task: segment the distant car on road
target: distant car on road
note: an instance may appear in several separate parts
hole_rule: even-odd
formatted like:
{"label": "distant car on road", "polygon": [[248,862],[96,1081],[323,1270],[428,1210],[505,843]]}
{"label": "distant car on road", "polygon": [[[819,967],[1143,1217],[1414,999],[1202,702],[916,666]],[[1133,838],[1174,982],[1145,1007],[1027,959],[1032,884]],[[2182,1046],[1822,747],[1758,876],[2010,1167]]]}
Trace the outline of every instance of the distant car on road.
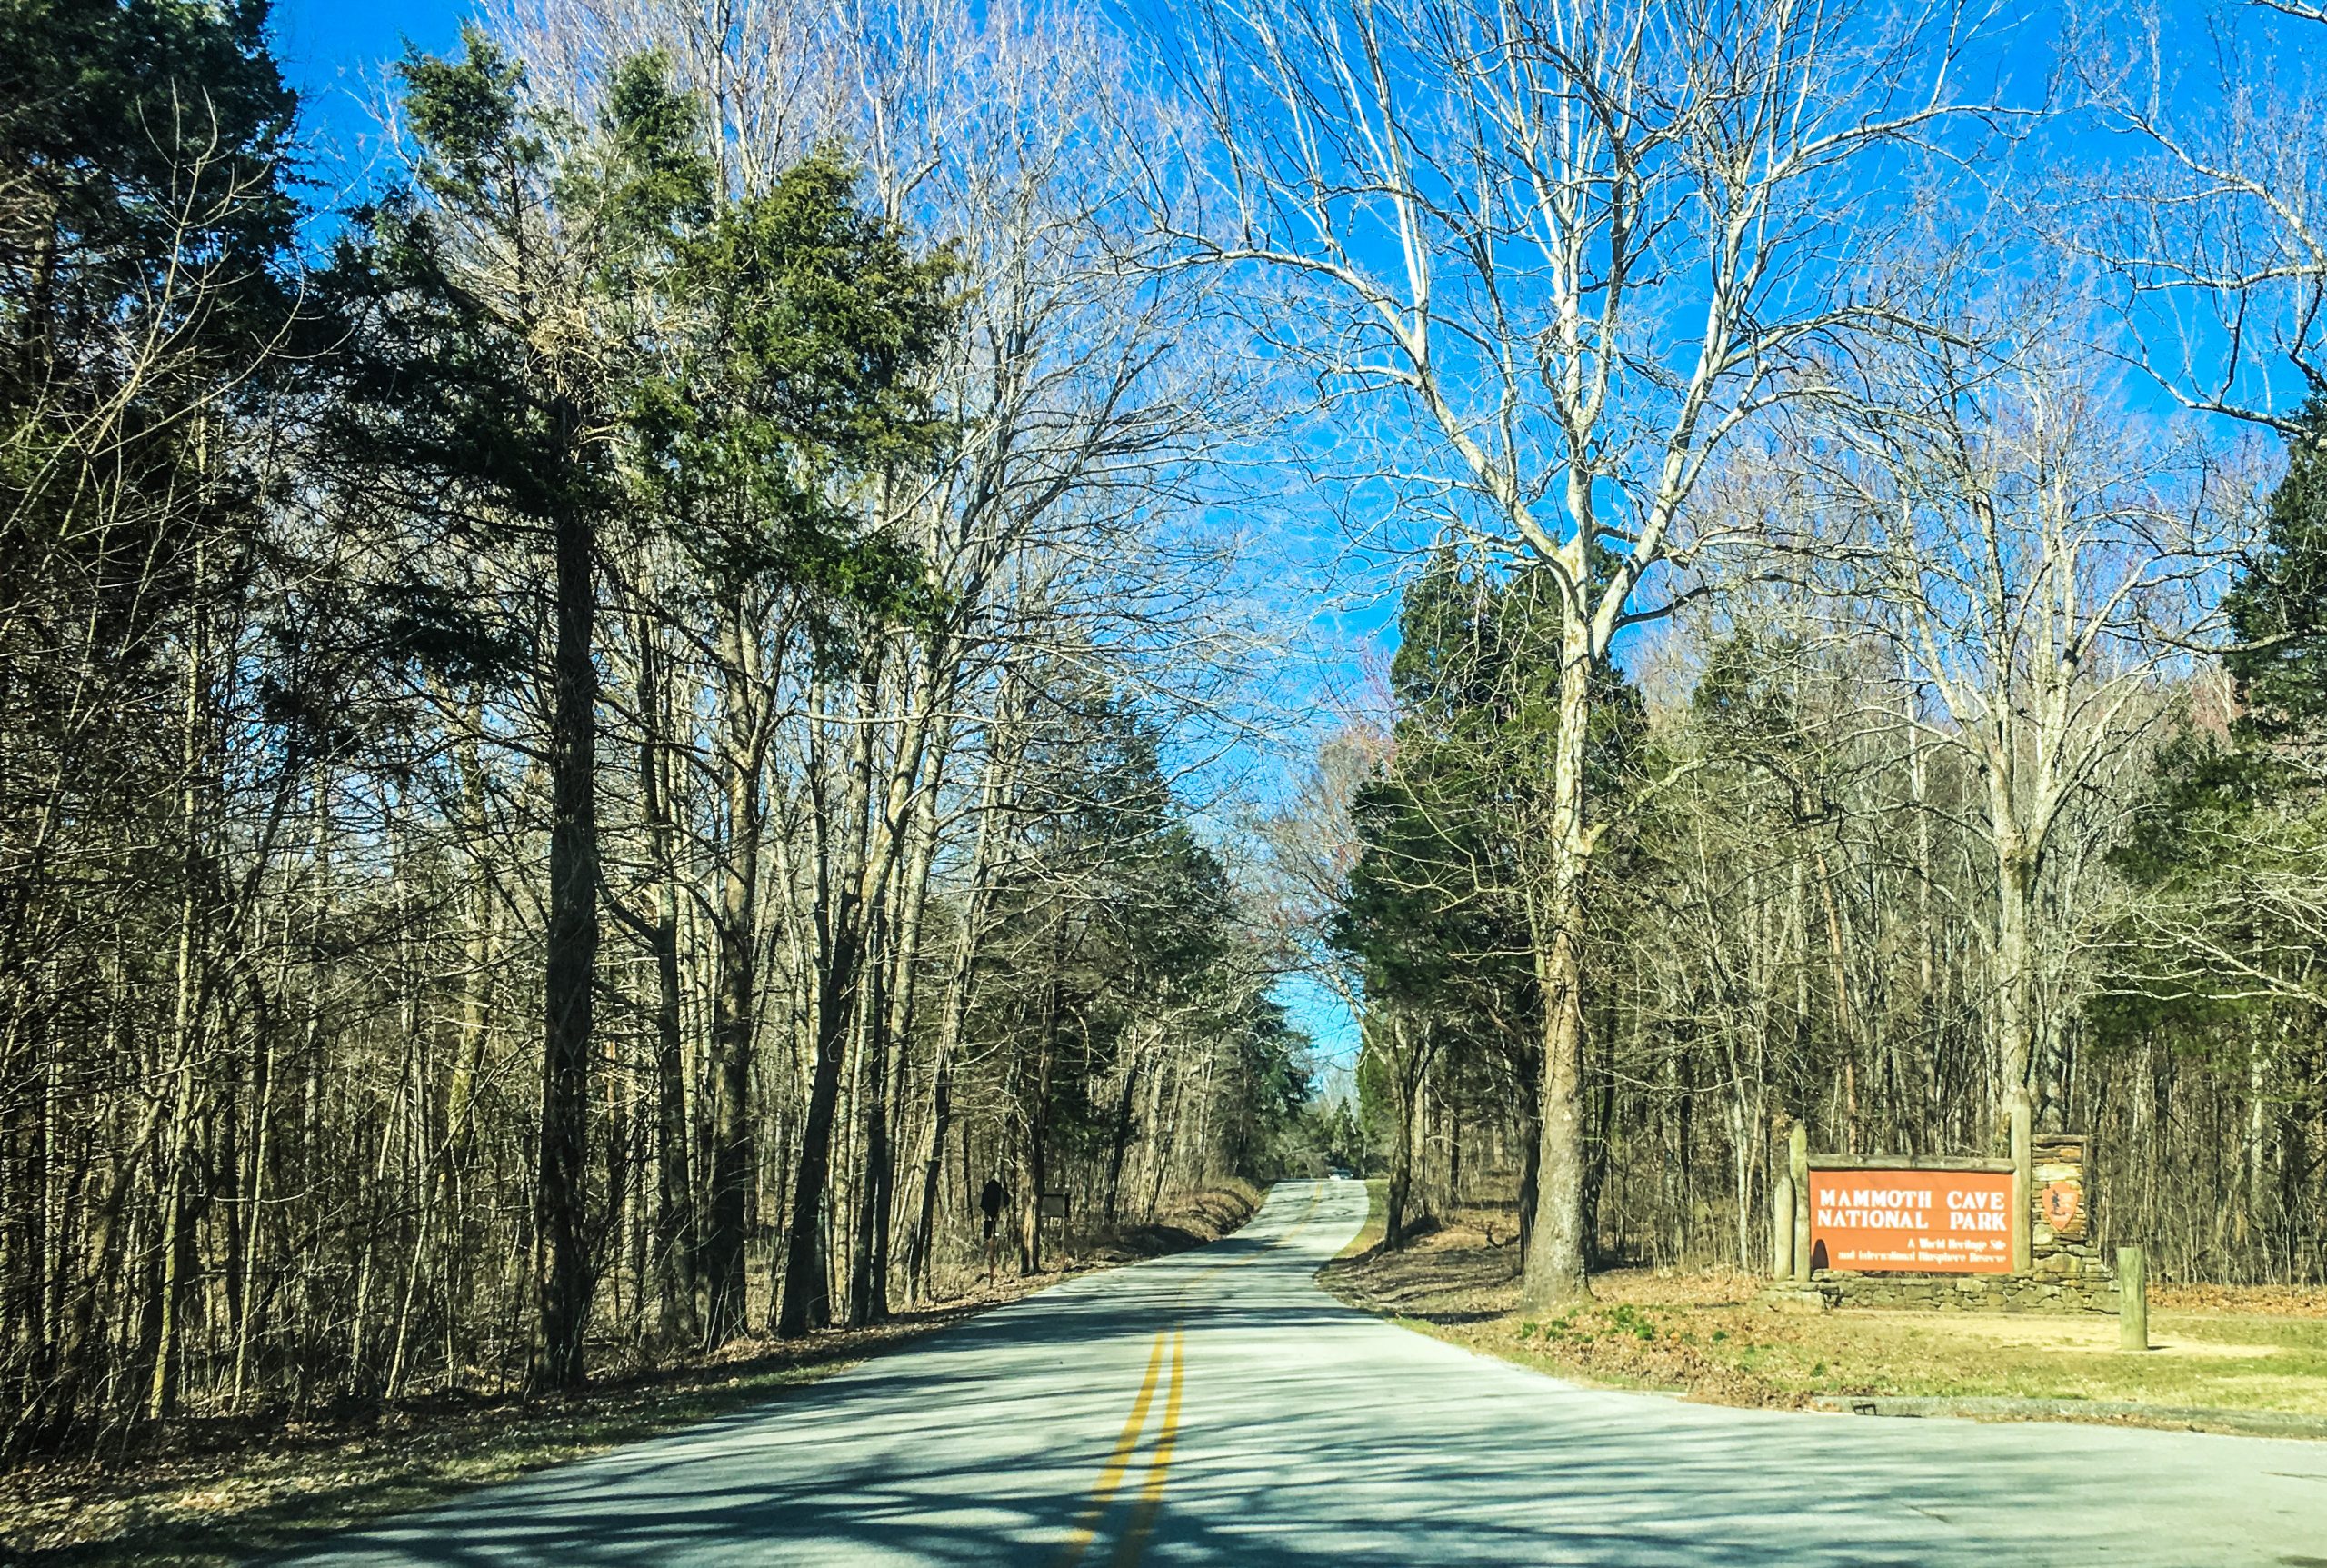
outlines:
{"label": "distant car on road", "polygon": [[1338,1166],[1329,1167],[1328,1176],[1333,1181],[1346,1181],[1353,1179],[1353,1174],[1349,1169]]}

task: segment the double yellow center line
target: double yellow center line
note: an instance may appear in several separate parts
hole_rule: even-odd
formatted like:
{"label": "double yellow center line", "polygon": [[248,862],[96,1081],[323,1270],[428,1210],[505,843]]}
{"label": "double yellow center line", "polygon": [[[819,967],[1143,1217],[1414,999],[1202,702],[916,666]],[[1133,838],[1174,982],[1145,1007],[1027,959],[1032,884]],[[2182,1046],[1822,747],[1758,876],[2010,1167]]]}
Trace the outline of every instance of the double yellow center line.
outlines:
{"label": "double yellow center line", "polygon": [[[1183,1378],[1183,1324],[1176,1323],[1169,1329],[1156,1332],[1142,1382],[1119,1437],[1056,1561],[1056,1568],[1074,1568],[1089,1550],[1134,1462],[1160,1383],[1165,1389],[1163,1413],[1137,1501],[1110,1559],[1111,1568],[1135,1568],[1153,1533],[1168,1480],[1180,1423]],[[1226,1263],[1215,1265],[1187,1279],[1174,1294],[1175,1304],[1183,1303],[1189,1290],[1229,1268],[1257,1260],[1266,1249]],[[1269,1246],[1289,1243],[1313,1217],[1320,1191],[1314,1189],[1299,1220]]]}
{"label": "double yellow center line", "polygon": [[1137,1503],[1111,1559],[1112,1568],[1129,1568],[1139,1561],[1160,1510],[1179,1427],[1183,1381],[1183,1329],[1178,1325],[1156,1333],[1146,1370],[1125,1424],[1059,1558],[1058,1568],[1078,1564],[1095,1538],[1099,1523],[1120,1489],[1140,1443],[1169,1348],[1169,1370],[1163,1415]]}

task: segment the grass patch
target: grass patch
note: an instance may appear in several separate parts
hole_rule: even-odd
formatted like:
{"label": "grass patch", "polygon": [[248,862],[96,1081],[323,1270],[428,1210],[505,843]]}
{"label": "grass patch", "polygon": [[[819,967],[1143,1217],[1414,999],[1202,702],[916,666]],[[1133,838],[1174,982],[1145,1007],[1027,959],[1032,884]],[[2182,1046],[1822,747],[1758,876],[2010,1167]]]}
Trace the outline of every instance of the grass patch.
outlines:
{"label": "grass patch", "polygon": [[2327,1417],[2327,1291],[2176,1286],[2152,1308],[2150,1353],[2120,1353],[2114,1316],[1848,1310],[1820,1313],[1777,1313],[1753,1301],[1763,1282],[1742,1272],[1685,1273],[1625,1269],[1593,1277],[1593,1299],[1553,1315],[1517,1313],[1516,1248],[1495,1243],[1513,1227],[1507,1211],[1462,1212],[1400,1253],[1346,1257],[1326,1265],[1320,1279],[1343,1299],[1444,1340],[1573,1380],[1616,1387],[1683,1390],[1699,1398],[1741,1405],[1801,1406],[1822,1395],[1965,1397],[2110,1402]]}
{"label": "grass patch", "polygon": [[1385,1178],[1373,1178],[1365,1181],[1369,1202],[1368,1217],[1357,1233],[1336,1255],[1336,1261],[1360,1257],[1372,1253],[1381,1243],[1386,1233],[1385,1198],[1387,1183]]}

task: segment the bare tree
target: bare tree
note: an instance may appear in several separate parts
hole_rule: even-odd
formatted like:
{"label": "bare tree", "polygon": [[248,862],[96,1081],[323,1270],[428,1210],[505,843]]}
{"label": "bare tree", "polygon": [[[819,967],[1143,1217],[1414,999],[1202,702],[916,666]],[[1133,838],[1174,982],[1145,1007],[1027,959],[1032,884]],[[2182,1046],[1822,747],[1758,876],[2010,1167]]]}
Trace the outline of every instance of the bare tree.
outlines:
{"label": "bare tree", "polygon": [[[769,1103],[799,1117],[784,1203],[781,1323],[800,1333],[835,1308],[858,1320],[886,1312],[898,1152],[919,1144],[922,1181],[905,1223],[934,1223],[936,1158],[954,1113],[951,1084],[975,948],[964,949],[944,985],[934,1064],[912,1062],[931,895],[968,840],[973,846],[961,934],[989,937],[979,891],[1008,844],[980,801],[1047,720],[1026,697],[1027,671],[1061,661],[1205,724],[1242,630],[1223,610],[1236,545],[1188,521],[1195,462],[1243,411],[1241,366],[1203,326],[1210,278],[1140,265],[1157,243],[1119,152],[1151,111],[1095,20],[1068,7],[673,5],[619,0],[547,0],[510,9],[503,25],[546,91],[585,117],[605,88],[607,63],[653,49],[714,107],[704,127],[731,187],[755,189],[824,138],[839,138],[861,164],[865,194],[894,222],[958,257],[964,315],[930,387],[958,432],[946,464],[861,496],[870,526],[917,550],[937,618],[924,627],[853,625],[854,656],[820,669],[786,645],[802,629],[759,614],[722,615],[759,634],[694,650],[724,711],[762,714],[749,747],[714,734],[687,748],[704,758],[757,756],[748,769],[724,764],[721,861],[730,873],[716,912],[730,981],[713,1000],[721,1040],[743,1039],[756,1014],[778,1005],[797,1037],[800,1084],[781,1054]],[[714,1042],[727,1088],[714,1091],[714,1214],[705,1234],[729,1302],[741,1283],[742,1193],[757,1158],[744,1147],[757,1069]],[[765,853],[764,897],[736,897],[761,872],[735,874]],[[754,974],[750,959],[763,944],[780,960]]]}
{"label": "bare tree", "polygon": [[1814,345],[1889,314],[1850,263],[1881,217],[1868,193],[1908,145],[1958,110],[1952,73],[1973,18],[1946,3],[1894,13],[1848,5],[1700,5],[1424,0],[1312,5],[1203,5],[1173,56],[1219,148],[1207,208],[1177,215],[1193,262],[1266,267],[1283,282],[1283,302],[1260,326],[1271,348],[1312,367],[1333,406],[1363,413],[1384,444],[1383,482],[1412,492],[1451,529],[1543,564],[1561,587],[1560,724],[1546,859],[1542,1191],[1526,1266],[1525,1299],[1538,1308],[1585,1292],[1583,940],[1591,871],[1611,803],[1590,799],[1583,764],[1593,682],[1624,629],[1665,609],[1648,580],[1719,544],[1719,531],[1693,525],[1687,504],[1712,456],[1740,424],[1793,391],[1793,372]]}
{"label": "bare tree", "polygon": [[2080,914],[2038,894],[2052,863],[2079,858],[2060,835],[2072,824],[2101,841],[2115,827],[2112,812],[2077,812],[2080,795],[2122,804],[2126,792],[2113,778],[2141,755],[2140,739],[2163,711],[2159,683],[2187,672],[2235,541],[2238,496],[2226,514],[2188,448],[2128,424],[2106,394],[2107,360],[2075,347],[2082,322],[2031,295],[2012,302],[2012,340],[1933,339],[1862,362],[1863,373],[1823,408],[1837,444],[1805,464],[1816,479],[1803,511],[1848,520],[1849,536],[1822,542],[1913,693],[1906,713],[1934,745],[1962,749],[1983,785],[1982,833],[1992,854],[1998,1126],[2018,1113],[2057,1125],[2061,1096],[2059,1029],[2063,997],[2042,1006],[2041,976],[2059,970]]}
{"label": "bare tree", "polygon": [[2120,134],[2130,155],[2123,164],[2062,180],[2090,248],[2123,285],[2131,319],[2123,350],[2184,406],[2298,433],[2298,404],[2327,388],[2327,96],[2301,62],[2327,36],[2327,11],[2304,0],[2242,0],[2214,6],[2202,28],[2155,5],[2077,15],[2065,55],[2101,124]]}

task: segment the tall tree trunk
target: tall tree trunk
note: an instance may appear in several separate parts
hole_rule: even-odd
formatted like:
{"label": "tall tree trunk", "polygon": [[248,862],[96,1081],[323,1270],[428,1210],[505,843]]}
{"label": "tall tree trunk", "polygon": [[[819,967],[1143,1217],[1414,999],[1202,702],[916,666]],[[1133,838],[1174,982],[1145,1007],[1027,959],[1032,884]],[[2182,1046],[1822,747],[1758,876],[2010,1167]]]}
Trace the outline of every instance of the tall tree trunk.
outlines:
{"label": "tall tree trunk", "polygon": [[1583,1093],[1584,993],[1582,945],[1584,888],[1593,842],[1585,816],[1584,765],[1589,718],[1590,633],[1571,607],[1564,626],[1552,805],[1550,885],[1532,912],[1536,976],[1543,1003],[1543,1045],[1540,1132],[1541,1172],[1536,1214],[1523,1270],[1522,1306],[1530,1311],[1551,1311],[1589,1294],[1587,1276],[1585,1110]]}
{"label": "tall tree trunk", "polygon": [[[241,1212],[236,1217],[246,1273],[257,1270],[273,1119],[271,1113],[276,1050],[275,1028],[271,1025],[263,1030],[261,1052],[256,1063],[246,1171],[241,1178]],[[230,1408],[239,1411],[243,1408],[258,1313],[252,1299],[255,1291],[246,1278],[235,1302],[232,1324],[234,1345]]]}
{"label": "tall tree trunk", "polygon": [[654,1068],[657,1163],[654,1233],[661,1334],[668,1343],[697,1343],[704,1337],[697,1309],[698,1241],[690,1155],[683,1026],[683,991],[674,869],[666,863],[659,869],[654,944],[656,980]]}
{"label": "tall tree trunk", "polygon": [[154,1343],[145,1407],[146,1419],[157,1422],[175,1414],[179,1390],[178,1359],[186,1284],[192,1274],[192,1233],[188,1188],[195,1115],[191,1065],[182,1069],[175,1094],[176,1131],[164,1173],[161,1232],[154,1292]]}
{"label": "tall tree trunk", "polygon": [[1053,1064],[1053,1043],[1046,1029],[1038,1059],[1018,1150],[1016,1177],[1018,1185],[1017,1243],[1019,1272],[1023,1277],[1039,1273],[1042,1268],[1041,1196],[1048,1179],[1047,1144],[1049,1126],[1045,1109],[1050,1093]]}
{"label": "tall tree trunk", "polygon": [[1113,1118],[1113,1130],[1102,1213],[1103,1226],[1112,1232],[1118,1224],[1122,1178],[1134,1123],[1134,1107],[1143,1059],[1136,1050],[1134,1031],[1134,1050],[1125,1067]]}
{"label": "tall tree trunk", "polygon": [[1385,1020],[1376,1017],[1373,1027],[1388,1029],[1393,1054],[1391,1078],[1395,1099],[1391,1167],[1385,1189],[1383,1249],[1400,1251],[1405,1243],[1422,1138],[1423,1089],[1429,1059],[1427,1022],[1423,1041],[1411,1039],[1406,1018],[1394,1013]]}
{"label": "tall tree trunk", "polygon": [[777,1333],[794,1338],[828,1324],[832,1316],[824,1246],[824,1205],[829,1185],[831,1153],[857,964],[854,910],[836,912],[831,953],[818,984],[816,1022],[808,1101],[803,1121],[795,1181],[788,1225]]}
{"label": "tall tree trunk", "polygon": [[203,739],[203,706],[206,685],[207,622],[201,603],[206,551],[198,542],[194,555],[195,613],[188,638],[183,689],[180,798],[181,878],[173,1035],[176,1071],[173,1137],[163,1175],[163,1209],[155,1352],[146,1396],[147,1419],[158,1421],[175,1413],[177,1396],[176,1359],[185,1283],[191,1273],[191,1236],[187,1225],[187,1187],[195,1123],[194,1051],[206,987],[203,978],[208,944],[201,935],[204,873],[202,774],[209,749]]}
{"label": "tall tree trunk", "polygon": [[684,1032],[684,986],[680,939],[680,894],[670,768],[672,713],[667,670],[655,624],[643,614],[637,620],[639,714],[644,731],[638,747],[638,770],[654,900],[652,925],[645,933],[654,968],[654,1067],[655,1182],[651,1232],[659,1338],[667,1345],[698,1343],[704,1337],[697,1303],[701,1259],[691,1158]]}
{"label": "tall tree trunk", "polygon": [[[544,1050],[536,1220],[538,1338],[530,1378],[536,1387],[577,1388],[585,1379],[584,1346],[593,1286],[586,1235],[587,1164],[595,971],[599,934],[597,895],[599,874],[594,790],[596,674],[593,654],[594,623],[594,529],[585,508],[570,502],[555,519],[555,633],[553,710],[548,750],[552,795],[548,924],[545,942]],[[570,431],[579,424],[574,410],[561,411]]]}
{"label": "tall tree trunk", "polygon": [[834,1141],[849,1038],[855,1025],[868,896],[872,889],[869,811],[872,788],[873,725],[857,724],[842,770],[838,802],[834,801],[820,716],[826,698],[822,689],[811,689],[807,775],[814,894],[809,919],[813,929],[814,1030],[807,1103],[804,1114],[788,1220],[777,1333],[791,1338],[830,1324],[832,1313],[830,1271],[826,1248]]}
{"label": "tall tree trunk", "polygon": [[723,637],[729,664],[723,757],[729,835],[715,920],[717,963],[710,1033],[712,1090],[714,1103],[710,1203],[703,1250],[708,1307],[704,1335],[714,1345],[746,1331],[746,1229],[754,1174],[751,1070],[757,1000],[758,868],[762,837],[762,737],[748,636],[740,608],[731,605],[724,614]]}
{"label": "tall tree trunk", "polygon": [[[931,1285],[945,1137],[953,1112],[953,1079],[975,975],[975,960],[986,917],[992,868],[999,854],[1001,801],[1011,790],[1004,773],[1014,771],[1017,754],[1010,683],[1005,681],[992,724],[966,895],[962,899],[960,923],[950,966],[932,1065],[932,1103],[920,1159],[920,1194],[905,1272],[914,1302],[925,1300]],[[965,1183],[972,1179],[965,1152],[964,1174]],[[998,752],[1011,759],[1008,771]]]}
{"label": "tall tree trunk", "polygon": [[[1532,1246],[1533,1228],[1539,1212],[1543,1146],[1540,1124],[1540,1104],[1532,1097],[1525,1098],[1517,1114],[1521,1143],[1521,1163],[1518,1190],[1518,1242],[1523,1269]],[[1522,1083],[1539,1083],[1541,1071],[1539,1054],[1531,1048],[1521,1058]]]}
{"label": "tall tree trunk", "polygon": [[1022,1277],[1038,1273],[1042,1269],[1041,1197],[1048,1178],[1049,1105],[1063,1000],[1064,927],[1063,917],[1054,920],[1050,979],[1046,993],[1039,1053],[1031,1092],[1023,1098],[1024,1134],[1018,1153],[1019,1265]]}
{"label": "tall tree trunk", "polygon": [[1996,1014],[2000,1102],[1997,1108],[2000,1131],[2010,1127],[2015,1110],[2034,1114],[2033,1056],[2034,954],[2032,935],[2035,858],[2033,849],[2012,829],[2000,822],[1996,832],[1997,881],[1999,902],[1996,954],[1998,979]]}
{"label": "tall tree trunk", "polygon": [[[973,887],[964,905],[951,964],[932,1063],[932,1101],[919,1162],[920,1192],[906,1266],[908,1287],[915,1303],[927,1299],[931,1284],[945,1136],[953,1117],[953,1081],[975,975],[974,963],[985,898],[984,880],[989,837],[987,826],[982,823],[973,866]],[[964,1163],[964,1180],[969,1180],[969,1166]]]}
{"label": "tall tree trunk", "polygon": [[876,1147],[868,1139],[871,1233],[867,1249],[867,1322],[886,1319],[896,1202],[897,1163],[895,1144],[904,1135],[908,1052],[918,988],[919,952],[938,836],[937,794],[949,738],[942,725],[926,772],[913,798],[909,846],[897,870],[898,883],[889,902],[895,925],[886,955],[884,1005],[878,1016],[885,1041],[882,1135]]}
{"label": "tall tree trunk", "polygon": [[[883,1221],[893,1189],[890,1114],[890,1039],[886,1014],[886,953],[866,965],[867,991],[862,1008],[862,1074],[857,1092],[858,1110],[864,1131],[864,1161],[854,1215],[847,1319],[853,1327],[881,1322],[887,1316],[885,1239]],[[878,935],[894,936],[884,929]]]}

